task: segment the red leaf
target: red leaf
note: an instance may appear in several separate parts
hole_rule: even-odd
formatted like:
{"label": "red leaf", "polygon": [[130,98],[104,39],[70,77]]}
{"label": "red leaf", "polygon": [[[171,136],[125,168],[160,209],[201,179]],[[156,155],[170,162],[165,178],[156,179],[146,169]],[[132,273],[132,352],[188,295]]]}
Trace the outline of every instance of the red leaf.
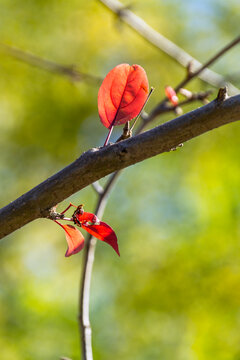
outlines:
{"label": "red leaf", "polygon": [[83,211],[82,215],[80,212],[80,214],[76,214],[77,219],[81,222],[90,222],[94,224],[97,223],[101,222],[100,221],[95,214]]}
{"label": "red leaf", "polygon": [[68,244],[68,248],[66,252],[65,257],[68,257],[72,255],[77,253],[83,249],[84,245],[84,238],[80,231],[73,226],[71,225],[64,225],[57,223],[64,229],[66,238]]}
{"label": "red leaf", "polygon": [[109,244],[116,252],[120,257],[119,249],[118,248],[117,237],[115,233],[111,227],[107,224],[104,222],[100,221],[99,225],[92,225],[82,224],[82,228],[86,230],[89,233],[98,239],[103,241]]}
{"label": "red leaf", "polygon": [[126,123],[137,116],[140,112],[148,96],[148,80],[144,69],[138,65],[120,64],[111,70],[104,79],[98,94],[98,109],[101,122],[106,127],[110,129],[114,126]]}
{"label": "red leaf", "polygon": [[165,93],[170,102],[175,106],[177,106],[179,101],[175,91],[171,86],[166,86],[165,89]]}

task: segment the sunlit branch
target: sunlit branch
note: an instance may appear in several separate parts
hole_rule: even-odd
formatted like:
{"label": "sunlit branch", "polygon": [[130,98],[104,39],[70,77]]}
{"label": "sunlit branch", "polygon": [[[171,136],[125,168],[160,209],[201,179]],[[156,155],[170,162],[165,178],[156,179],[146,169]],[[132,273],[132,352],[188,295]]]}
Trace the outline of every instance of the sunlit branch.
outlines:
{"label": "sunlit branch", "polygon": [[[175,92],[177,93],[186,85],[193,79],[201,74],[201,72],[206,70],[207,66],[211,65],[212,64],[220,58],[227,52],[235,46],[240,43],[240,37],[237,37],[226,46],[214,55],[198,69],[194,71],[193,70],[190,62],[188,65],[187,70],[187,72],[185,77],[175,88]],[[165,112],[166,106],[166,101],[169,100],[165,97],[157,106],[155,106],[148,116],[144,118],[144,122],[149,122],[164,112]],[[141,127],[143,125],[140,125],[140,129]]]}
{"label": "sunlit branch", "polygon": [[190,62],[191,64],[191,71],[198,72],[197,76],[202,80],[211,85],[216,87],[227,86],[231,95],[238,94],[240,91],[239,89],[229,82],[222,76],[213,71],[208,68],[212,63],[207,64],[203,71],[201,63],[181,48],[148,25],[143,19],[136,15],[119,1],[117,0],[98,0],[102,3],[109,9],[117,15],[120,19],[126,23],[139,34],[150,43],[167,54],[174,59],[183,66],[187,68]]}
{"label": "sunlit branch", "polygon": [[[190,80],[198,76],[203,73],[206,69],[220,58],[226,53],[234,47],[240,43],[240,36],[237,36],[237,37],[225,46],[204,64],[195,70],[191,68],[191,71],[188,71],[186,77],[175,89],[176,92],[181,88],[185,86]],[[225,86],[224,85],[228,87],[228,92],[231,93],[232,91],[232,84],[228,83],[227,83],[225,79],[221,86]],[[240,89],[236,89],[238,94],[239,92],[240,94]]]}
{"label": "sunlit branch", "polygon": [[23,62],[35,67],[54,73],[68,77],[71,81],[76,82],[83,81],[93,83],[99,85],[103,79],[94,75],[84,73],[78,70],[74,65],[72,66],[62,65],[44,58],[38,56],[26,51],[24,51],[16,47],[1,43],[0,44],[0,51]]}
{"label": "sunlit branch", "polygon": [[96,182],[95,182],[91,184],[93,188],[96,192],[98,195],[102,195],[104,191],[104,189],[97,180]]}

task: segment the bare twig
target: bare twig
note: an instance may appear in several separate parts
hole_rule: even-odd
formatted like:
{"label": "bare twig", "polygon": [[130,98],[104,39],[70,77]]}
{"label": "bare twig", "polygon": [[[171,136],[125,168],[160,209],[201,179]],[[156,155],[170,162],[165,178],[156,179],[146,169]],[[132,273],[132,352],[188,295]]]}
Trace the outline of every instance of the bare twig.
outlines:
{"label": "bare twig", "polygon": [[[86,243],[83,262],[83,268],[80,285],[79,300],[79,323],[81,344],[82,358],[84,360],[92,360],[93,358],[92,354],[91,337],[91,328],[89,316],[89,307],[90,289],[92,269],[93,266],[96,240],[94,237],[89,234],[86,240]],[[105,209],[107,202],[108,197],[117,179],[121,172],[119,171],[112,174],[103,192],[99,197],[97,205],[95,211],[96,216],[101,219]]]}
{"label": "bare twig", "polygon": [[196,101],[200,101],[205,103],[205,101],[212,92],[212,90],[207,90],[209,91],[196,93],[191,93],[191,97],[188,98],[182,101],[180,101],[178,105],[173,105],[170,103],[164,100],[158,105],[154,108],[150,114],[145,116],[143,121],[144,125],[144,126],[148,123],[149,123],[153,120],[158,116],[168,112],[174,111],[177,107],[181,107]]}
{"label": "bare twig", "polygon": [[91,184],[93,188],[96,192],[98,195],[102,195],[104,191],[103,187],[102,187],[98,181],[95,182]]}
{"label": "bare twig", "polygon": [[[181,48],[166,38],[146,23],[143,19],[136,15],[130,10],[123,5],[120,1],[116,0],[98,0],[102,3],[109,9],[113,12],[119,16],[119,18],[129,25],[133,29],[149,42],[155,46],[159,49],[163,51],[182,65],[187,68],[191,62],[191,71],[189,74],[192,72],[198,72],[197,76],[202,80],[215,87],[227,86],[231,95],[236,94],[240,92],[234,85],[226,81],[224,77],[211,70],[208,68],[212,63],[211,61],[205,66],[203,71],[201,63],[195,59]],[[233,40],[239,42],[240,38],[239,37]],[[223,51],[225,52],[230,49],[228,49]]]}
{"label": "bare twig", "polygon": [[52,61],[42,58],[31,53],[6,44],[0,43],[0,51],[21,61],[28,64],[41,69],[45,70],[49,72],[55,73],[66,76],[72,81],[76,82],[83,81],[90,82],[96,84],[100,84],[102,80],[101,78],[94,75],[84,73],[77,70],[75,66],[70,66],[62,65]]}
{"label": "bare twig", "polygon": [[[202,71],[206,70],[207,66],[211,65],[228,51],[235,46],[240,42],[240,37],[238,37],[232,41],[226,46],[218,52],[205,63],[198,69],[195,71],[189,71],[189,67],[187,70],[186,76],[184,80],[179,83],[174,89],[176,93],[193,79],[201,74]],[[144,121],[149,122],[164,111],[165,105],[167,98],[165,98],[154,108],[146,118]]]}
{"label": "bare twig", "polygon": [[[224,47],[204,64],[194,71],[192,68],[190,73],[189,70],[186,77],[175,89],[176,92],[181,88],[185,86],[190,80],[198,76],[206,69],[215,62],[227,52],[234,47],[240,43],[240,36],[238,36],[228,44]],[[227,86],[230,94],[233,91],[229,91],[230,88],[231,89],[232,84],[228,83],[224,80],[224,82],[217,87],[222,86]],[[240,90],[236,89],[239,94]]]}

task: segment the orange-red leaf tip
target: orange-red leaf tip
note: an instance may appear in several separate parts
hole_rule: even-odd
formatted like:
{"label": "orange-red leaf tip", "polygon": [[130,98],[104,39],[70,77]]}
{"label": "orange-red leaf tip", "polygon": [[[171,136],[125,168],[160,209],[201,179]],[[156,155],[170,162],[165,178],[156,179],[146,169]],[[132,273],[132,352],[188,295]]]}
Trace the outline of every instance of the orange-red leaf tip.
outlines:
{"label": "orange-red leaf tip", "polygon": [[120,256],[120,254],[118,246],[117,237],[115,233],[111,227],[107,224],[104,222],[100,221],[99,224],[95,225],[88,225],[87,223],[83,224],[82,223],[82,228],[86,230],[89,233],[98,239],[107,243],[114,249],[119,256]]}
{"label": "orange-red leaf tip", "polygon": [[110,129],[113,126],[123,124],[137,116],[140,112],[148,96],[148,88],[149,88],[147,76],[145,70],[139,65],[119,64],[109,72],[101,84],[98,94],[98,108],[100,120],[104,126]]}
{"label": "orange-red leaf tip", "polygon": [[61,225],[65,232],[66,239],[68,244],[68,248],[65,254],[65,257],[68,257],[72,255],[77,253],[83,249],[84,245],[84,238],[80,231],[73,226],[71,225]]}

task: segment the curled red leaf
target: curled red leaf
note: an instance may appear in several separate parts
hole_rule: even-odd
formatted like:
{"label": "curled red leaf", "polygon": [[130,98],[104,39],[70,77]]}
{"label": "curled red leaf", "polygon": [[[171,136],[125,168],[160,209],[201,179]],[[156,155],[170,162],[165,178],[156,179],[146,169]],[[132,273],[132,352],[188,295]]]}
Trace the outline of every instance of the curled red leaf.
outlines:
{"label": "curled red leaf", "polygon": [[[64,220],[73,221],[75,225],[79,226],[95,237],[111,245],[116,252],[120,257],[117,240],[117,236],[111,227],[107,224],[99,220],[97,216],[93,213],[85,212],[82,205],[76,206],[70,203],[70,205],[59,215],[62,215],[59,220]],[[53,221],[62,227],[65,233],[66,239],[68,244],[68,248],[65,255],[67,257],[77,253],[83,249],[84,245],[84,238],[80,231],[73,226],[68,224],[63,226],[59,221],[55,220]],[[63,215],[71,206],[77,207],[73,214],[71,218],[65,218]]]}
{"label": "curled red leaf", "polygon": [[165,93],[170,102],[175,106],[177,106],[179,101],[175,91],[171,86],[166,86],[165,89]]}
{"label": "curled red leaf", "polygon": [[93,224],[96,224],[100,222],[100,221],[96,215],[95,214],[83,211],[83,212],[76,215],[77,219],[81,222],[89,222]]}
{"label": "curled red leaf", "polygon": [[57,223],[64,229],[66,238],[68,244],[68,248],[65,254],[65,257],[69,257],[70,256],[77,253],[83,249],[84,245],[84,238],[80,231],[73,226],[71,225],[61,225],[63,224]]}
{"label": "curled red leaf", "polygon": [[103,241],[109,244],[116,252],[120,257],[120,255],[117,240],[117,236],[113,230],[109,225],[104,222],[100,221],[98,225],[88,225],[88,223],[84,223],[82,224],[82,228],[86,230],[89,233],[98,239]]}
{"label": "curled red leaf", "polygon": [[137,116],[140,112],[148,96],[148,80],[144,69],[138,65],[120,64],[111,70],[104,79],[98,94],[98,108],[100,119],[103,125],[109,129],[116,125],[124,124]]}
{"label": "curled red leaf", "polygon": [[95,214],[87,212],[84,211],[82,206],[78,206],[73,215],[73,220],[76,225],[80,226],[89,233],[98,239],[103,241],[107,243],[111,246],[112,246],[116,253],[120,256],[117,240],[117,237],[114,231],[109,225],[104,222],[100,221]]}

